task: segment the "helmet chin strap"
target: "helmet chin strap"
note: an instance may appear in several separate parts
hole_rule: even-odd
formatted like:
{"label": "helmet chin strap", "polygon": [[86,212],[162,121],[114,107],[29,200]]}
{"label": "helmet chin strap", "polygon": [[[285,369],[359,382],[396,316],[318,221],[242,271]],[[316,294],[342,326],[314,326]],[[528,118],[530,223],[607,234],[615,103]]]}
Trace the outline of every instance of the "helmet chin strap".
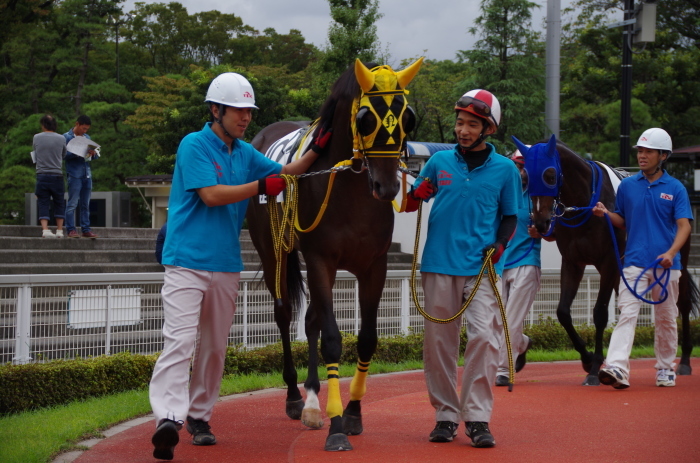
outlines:
{"label": "helmet chin strap", "polygon": [[[235,137],[234,137],[227,131],[222,122],[222,117],[217,117],[219,118],[215,118],[215,122],[219,124],[223,131],[225,135],[229,137],[230,138],[235,140]],[[218,105],[219,115],[222,116],[223,114],[223,104],[219,103]]]}
{"label": "helmet chin strap", "polygon": [[485,135],[485,130],[483,130],[480,134],[476,141],[469,146],[465,148],[460,145],[460,150],[462,150],[462,152],[470,151],[474,148],[479,145],[486,139],[487,135]]}

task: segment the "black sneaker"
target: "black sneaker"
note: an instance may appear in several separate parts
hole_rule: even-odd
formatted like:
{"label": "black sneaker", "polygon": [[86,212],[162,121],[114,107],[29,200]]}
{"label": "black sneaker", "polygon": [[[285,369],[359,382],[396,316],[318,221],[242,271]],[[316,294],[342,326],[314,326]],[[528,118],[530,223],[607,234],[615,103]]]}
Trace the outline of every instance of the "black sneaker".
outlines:
{"label": "black sneaker", "polygon": [[451,442],[457,434],[458,423],[456,423],[449,421],[438,421],[434,429],[430,434],[429,439],[430,442]]}
{"label": "black sneaker", "polygon": [[193,445],[212,445],[216,444],[216,437],[210,432],[210,427],[206,421],[194,419],[188,415],[187,420],[186,429],[193,437]]}
{"label": "black sneaker", "polygon": [[498,375],[496,379],[495,384],[497,386],[508,386],[509,384],[509,377],[505,375]]}
{"label": "black sneaker", "polygon": [[465,432],[467,436],[471,438],[473,447],[485,448],[495,446],[495,440],[488,427],[488,422],[465,422],[466,428]]}
{"label": "black sneaker", "polygon": [[179,436],[178,432],[181,426],[172,420],[164,419],[157,428],[152,438],[152,443],[154,446],[153,457],[157,459],[166,460],[172,460],[174,457],[174,449],[179,441]]}

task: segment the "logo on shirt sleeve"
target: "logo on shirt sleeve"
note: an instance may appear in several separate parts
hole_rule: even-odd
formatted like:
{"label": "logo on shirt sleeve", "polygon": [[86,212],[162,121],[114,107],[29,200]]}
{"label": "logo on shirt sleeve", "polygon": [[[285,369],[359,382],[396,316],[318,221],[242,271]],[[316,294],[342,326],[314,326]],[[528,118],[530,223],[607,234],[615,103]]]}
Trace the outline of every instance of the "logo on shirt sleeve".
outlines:
{"label": "logo on shirt sleeve", "polygon": [[438,173],[438,185],[442,186],[443,185],[450,185],[452,181],[452,174],[444,170],[440,170]]}
{"label": "logo on shirt sleeve", "polygon": [[217,176],[220,177],[224,176],[223,175],[222,169],[220,165],[215,161],[213,161],[213,163],[217,172]]}
{"label": "logo on shirt sleeve", "polygon": [[661,199],[672,201],[674,196],[666,193],[661,193],[660,196]]}

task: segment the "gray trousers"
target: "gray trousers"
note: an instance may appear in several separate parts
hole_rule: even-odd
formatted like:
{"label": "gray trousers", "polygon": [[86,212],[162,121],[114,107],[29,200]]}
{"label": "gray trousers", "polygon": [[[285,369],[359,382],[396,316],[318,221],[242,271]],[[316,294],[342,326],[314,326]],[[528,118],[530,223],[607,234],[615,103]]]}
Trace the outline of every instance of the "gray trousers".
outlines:
{"label": "gray trousers", "polygon": [[[526,350],[529,339],[523,332],[523,324],[532,306],[540,286],[541,274],[540,266],[526,265],[505,270],[503,274],[502,287],[502,295],[506,310],[507,321],[511,344],[513,361]],[[499,360],[498,375],[509,376],[509,366],[505,334],[502,339]]]}
{"label": "gray trousers", "polygon": [[[436,421],[473,421],[490,422],[494,399],[492,389],[497,372],[500,341],[503,329],[496,297],[487,275],[484,275],[477,293],[462,316],[466,316],[468,341],[464,356],[461,392],[457,391],[457,365],[460,341],[461,317],[447,324],[440,324],[425,320],[423,359],[425,375],[430,401],[436,411]],[[463,302],[469,295],[476,281],[476,276],[455,276],[425,272],[421,274],[424,293],[425,311],[433,317],[444,319],[451,317],[459,311]]]}
{"label": "gray trousers", "polygon": [[165,341],[164,348],[155,365],[149,389],[150,401],[156,421],[156,426],[165,418],[181,423],[189,416],[195,419],[209,421],[219,394],[229,334],[235,311],[240,273],[201,271],[166,265],[162,295],[164,314],[163,336]]}

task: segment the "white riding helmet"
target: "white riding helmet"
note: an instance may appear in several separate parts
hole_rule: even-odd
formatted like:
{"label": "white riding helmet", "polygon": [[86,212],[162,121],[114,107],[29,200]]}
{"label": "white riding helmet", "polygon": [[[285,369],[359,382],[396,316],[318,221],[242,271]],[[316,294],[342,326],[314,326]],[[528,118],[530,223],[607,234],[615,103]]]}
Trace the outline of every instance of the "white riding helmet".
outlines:
{"label": "white riding helmet", "polygon": [[487,120],[493,127],[495,131],[500,124],[501,114],[500,104],[496,97],[489,91],[481,89],[475,89],[464,94],[455,104],[455,110],[465,111]]}
{"label": "white riding helmet", "polygon": [[642,147],[650,149],[653,149],[670,152],[672,151],[672,141],[670,135],[664,130],[660,128],[650,128],[643,132],[634,148]]}
{"label": "white riding helmet", "polygon": [[239,108],[252,108],[259,109],[255,104],[255,100],[253,88],[247,79],[238,73],[228,72],[219,75],[211,82],[206,95],[205,102],[216,103]]}

